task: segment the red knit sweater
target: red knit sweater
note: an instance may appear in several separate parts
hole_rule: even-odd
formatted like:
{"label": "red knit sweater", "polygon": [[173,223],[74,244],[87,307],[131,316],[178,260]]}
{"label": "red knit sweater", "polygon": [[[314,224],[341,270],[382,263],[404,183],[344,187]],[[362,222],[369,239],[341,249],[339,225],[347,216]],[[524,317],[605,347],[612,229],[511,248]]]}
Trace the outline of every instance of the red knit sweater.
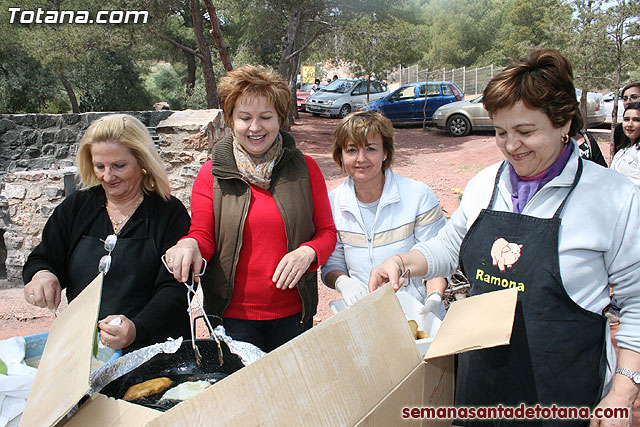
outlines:
{"label": "red knit sweater", "polygon": [[[277,289],[271,279],[279,262],[287,252],[287,243],[284,222],[271,193],[251,184],[251,198],[242,238],[242,246],[236,268],[234,288],[230,304],[222,316],[226,317],[253,320],[270,320],[286,317],[302,311],[302,304],[297,288],[283,290]],[[305,155],[309,171],[313,205],[314,206],[313,221],[316,232],[312,239],[304,244],[314,249],[317,255],[317,262],[311,265],[309,270],[313,271],[327,260],[336,245],[336,232],[332,217],[325,181],[316,161]],[[214,252],[214,219],[212,191],[214,177],[211,173],[212,161],[208,160],[201,168],[193,184],[191,203],[192,219],[188,237],[196,239],[204,259],[210,260]]]}

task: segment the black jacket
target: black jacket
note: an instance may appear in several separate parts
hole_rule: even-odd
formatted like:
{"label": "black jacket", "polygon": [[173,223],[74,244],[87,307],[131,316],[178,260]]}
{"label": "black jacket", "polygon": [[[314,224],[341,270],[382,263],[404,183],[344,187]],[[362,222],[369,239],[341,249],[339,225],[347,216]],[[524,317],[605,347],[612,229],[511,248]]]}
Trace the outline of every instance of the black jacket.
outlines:
{"label": "black jacket", "polygon": [[[156,246],[158,269],[157,275],[140,284],[141,289],[152,290],[153,295],[144,308],[131,318],[136,328],[136,340],[127,350],[163,341],[168,337],[189,336],[189,325],[185,286],[175,280],[166,270],[160,260],[160,256],[188,232],[190,221],[188,213],[182,203],[174,197],[165,202],[158,194],[146,194],[140,207],[124,226],[119,237],[133,238],[151,236]],[[83,236],[103,238],[112,232],[105,207],[106,199],[102,187],[98,186],[89,189],[75,192],[58,205],[45,225],[41,242],[28,257],[23,269],[23,279],[25,284],[29,282],[35,273],[41,270],[48,270],[56,275],[63,289],[70,284],[69,268],[73,252]],[[131,259],[131,269],[135,268],[136,259],[133,253]]]}
{"label": "black jacket", "polygon": [[590,160],[606,168],[609,167],[608,166],[604,157],[595,138],[588,132],[584,131],[577,131],[585,140],[580,144],[579,143],[580,156],[585,159]]}

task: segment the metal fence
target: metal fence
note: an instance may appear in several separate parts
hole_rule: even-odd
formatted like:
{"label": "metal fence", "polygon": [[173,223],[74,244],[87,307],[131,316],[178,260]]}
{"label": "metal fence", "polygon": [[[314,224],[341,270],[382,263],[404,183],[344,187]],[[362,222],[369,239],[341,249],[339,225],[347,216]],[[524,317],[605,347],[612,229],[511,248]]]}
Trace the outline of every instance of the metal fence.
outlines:
{"label": "metal fence", "polygon": [[504,69],[503,67],[494,67],[493,64],[488,66],[477,68],[462,68],[446,70],[445,68],[434,70],[418,70],[418,65],[405,68],[400,67],[387,75],[387,80],[388,84],[392,84],[396,83],[400,85],[424,81],[453,81],[466,95],[481,94],[484,89],[492,77]]}

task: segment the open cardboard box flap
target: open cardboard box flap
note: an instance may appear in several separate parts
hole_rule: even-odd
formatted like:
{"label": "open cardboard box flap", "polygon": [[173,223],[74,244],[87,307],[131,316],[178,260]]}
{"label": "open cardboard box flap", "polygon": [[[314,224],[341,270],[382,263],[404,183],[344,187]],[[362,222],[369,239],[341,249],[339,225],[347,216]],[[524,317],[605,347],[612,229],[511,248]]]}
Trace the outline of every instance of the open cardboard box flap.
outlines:
{"label": "open cardboard box flap", "polygon": [[491,292],[460,300],[452,303],[429,349],[425,355],[425,359],[430,359],[477,349],[487,348],[509,344],[511,335],[517,300],[517,287]]}
{"label": "open cardboard box flap", "polygon": [[67,308],[56,318],[51,327],[34,382],[21,419],[20,426],[46,426],[55,425],[71,410],[90,389],[89,383],[91,354],[93,347],[102,287],[102,274],[99,274],[81,294],[71,302]]}
{"label": "open cardboard box flap", "polygon": [[420,357],[400,305],[390,285],[378,291],[248,366],[194,397],[178,405],[149,423],[150,426],[239,425],[354,425],[421,362]]}
{"label": "open cardboard box flap", "polygon": [[[409,402],[406,396],[397,395],[402,390],[414,390],[410,400],[449,403],[451,386],[439,388],[440,398],[429,394],[432,386],[445,372],[452,373],[450,358],[441,358],[444,368],[438,368],[439,360],[423,362],[399,302],[389,284],[347,309],[192,398],[163,413],[100,395],[94,395],[67,421],[66,426],[87,425],[88,419],[93,427],[124,425],[166,426],[257,425],[369,425],[371,420],[397,419],[400,409],[393,402]],[[89,390],[90,355],[93,347],[102,283],[100,275],[81,293],[55,321],[21,422],[22,426],[52,426],[61,420]],[[472,348],[488,347],[508,343],[515,309],[516,290],[499,291],[454,303],[431,347],[443,339],[443,350],[430,352],[427,357],[450,354]],[[404,383],[412,378],[424,387],[416,390]],[[456,346],[448,342],[455,335]],[[471,318],[467,309],[475,313]],[[463,333],[454,328],[468,330]]]}
{"label": "open cardboard box flap", "polygon": [[[452,380],[453,366],[450,358],[428,361],[429,369],[424,367],[403,311],[390,285],[386,286],[226,379],[151,421],[148,426],[248,425],[393,425],[399,421],[399,410],[413,399],[428,405],[452,404]],[[485,348],[509,343],[518,291],[513,289],[495,292],[455,303],[456,308],[444,318],[453,328],[462,327],[470,332],[456,335],[462,341],[454,345],[446,338],[439,355],[443,356],[472,348]],[[404,392],[410,388],[405,381],[418,385],[412,396]],[[434,344],[448,329],[441,330],[434,340]]]}
{"label": "open cardboard box flap", "polygon": [[[53,323],[49,333],[35,379],[21,419],[20,426],[53,426],[60,422],[90,390],[91,357],[97,335],[97,324],[103,281],[103,277],[100,273],[60,314]],[[65,426],[107,426],[122,425],[124,419],[129,426],[134,420],[142,425],[159,415],[158,411],[97,394],[90,398],[71,419]]]}

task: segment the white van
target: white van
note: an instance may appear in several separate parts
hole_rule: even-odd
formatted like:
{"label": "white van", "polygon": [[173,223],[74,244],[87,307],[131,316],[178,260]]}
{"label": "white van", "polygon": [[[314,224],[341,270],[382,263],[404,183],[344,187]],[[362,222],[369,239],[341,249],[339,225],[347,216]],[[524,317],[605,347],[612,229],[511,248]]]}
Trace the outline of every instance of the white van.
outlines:
{"label": "white van", "polygon": [[342,78],[334,81],[311,95],[306,102],[306,111],[315,115],[325,115],[343,117],[351,112],[356,110],[358,106],[386,97],[389,93],[386,83],[375,80],[369,80],[369,99],[367,99],[367,79]]}

